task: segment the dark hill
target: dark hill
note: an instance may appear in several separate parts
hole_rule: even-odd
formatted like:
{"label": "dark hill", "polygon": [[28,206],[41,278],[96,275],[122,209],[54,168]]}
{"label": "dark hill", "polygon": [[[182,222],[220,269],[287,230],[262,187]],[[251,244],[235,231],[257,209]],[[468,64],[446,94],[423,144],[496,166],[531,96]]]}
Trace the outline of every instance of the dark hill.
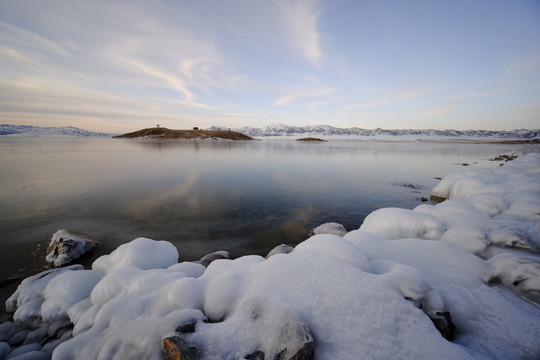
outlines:
{"label": "dark hill", "polygon": [[159,127],[155,127],[153,128],[149,128],[117,136],[114,138],[140,138],[144,137],[162,139],[223,139],[240,141],[238,140],[252,140],[252,138],[248,136],[238,132],[227,130],[176,130]]}

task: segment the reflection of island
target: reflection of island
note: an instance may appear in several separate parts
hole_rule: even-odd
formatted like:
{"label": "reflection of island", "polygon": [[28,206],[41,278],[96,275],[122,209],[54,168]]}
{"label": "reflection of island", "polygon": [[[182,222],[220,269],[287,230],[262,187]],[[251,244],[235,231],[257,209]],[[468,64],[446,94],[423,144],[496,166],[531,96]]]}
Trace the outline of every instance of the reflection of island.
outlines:
{"label": "reflection of island", "polygon": [[158,127],[144,129],[137,131],[113,137],[116,138],[145,138],[168,139],[218,139],[233,140],[237,141],[242,140],[253,140],[252,138],[241,133],[229,130],[199,130],[197,127],[192,130],[173,130],[158,126]]}
{"label": "reflection of island", "polygon": [[310,137],[305,137],[307,138],[303,138],[297,139],[297,141],[310,142],[325,142],[327,141],[322,139]]}

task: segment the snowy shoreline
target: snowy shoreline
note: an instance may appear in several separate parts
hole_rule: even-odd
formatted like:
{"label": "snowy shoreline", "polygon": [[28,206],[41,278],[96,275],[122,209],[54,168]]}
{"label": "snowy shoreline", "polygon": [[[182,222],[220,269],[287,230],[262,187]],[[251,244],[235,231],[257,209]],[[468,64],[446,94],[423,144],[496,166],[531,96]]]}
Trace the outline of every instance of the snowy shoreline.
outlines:
{"label": "snowy shoreline", "polygon": [[[287,253],[279,253],[265,259],[254,255],[231,260],[214,260],[208,267],[192,262],[177,263],[178,250],[168,242],[139,238],[96,260],[89,271],[79,265],[48,271],[26,279],[6,303],[15,321],[0,324],[0,358],[16,351],[44,359],[99,358],[124,358],[159,359],[164,357],[162,341],[175,336],[196,349],[200,359],[243,358],[262,353],[270,360],[291,346],[289,336],[283,336],[284,324],[304,324],[314,338],[314,359],[400,358],[411,359],[447,358],[534,359],[540,357],[540,254],[540,154],[528,154],[497,168],[478,168],[444,177],[431,194],[450,199],[436,205],[421,204],[414,209],[383,208],[372,212],[358,229],[347,233],[328,234],[322,229]],[[443,337],[436,319],[456,326],[452,336]],[[187,334],[177,329],[188,323],[194,326]]]}

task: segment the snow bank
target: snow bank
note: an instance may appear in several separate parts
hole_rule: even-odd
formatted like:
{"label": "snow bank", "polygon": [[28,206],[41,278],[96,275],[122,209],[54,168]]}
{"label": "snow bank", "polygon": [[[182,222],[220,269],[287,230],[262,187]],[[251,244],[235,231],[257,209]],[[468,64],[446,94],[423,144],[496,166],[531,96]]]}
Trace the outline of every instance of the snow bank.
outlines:
{"label": "snow bank", "polygon": [[[96,260],[90,271],[78,266],[44,272],[25,280],[5,305],[14,313],[15,323],[0,327],[0,341],[19,341],[30,338],[28,334],[17,335],[24,323],[44,327],[51,333],[68,320],[74,328],[44,346],[30,346],[27,353],[52,351],[52,359],[163,359],[163,345],[179,344],[203,359],[291,358],[302,345],[308,354],[314,349],[314,359],[434,359],[536,359],[540,357],[540,296],[540,265],[538,251],[540,228],[538,213],[540,190],[540,155],[528,155],[496,169],[476,171],[443,179],[438,190],[452,198],[435,206],[423,204],[414,209],[380,209],[369,215],[359,229],[343,234],[316,234],[294,248],[279,246],[269,257],[247,256],[232,260],[218,257],[206,267],[199,263],[184,262],[177,264],[178,252],[169,242],[139,238]],[[5,353],[12,351],[4,346],[0,350]]]}

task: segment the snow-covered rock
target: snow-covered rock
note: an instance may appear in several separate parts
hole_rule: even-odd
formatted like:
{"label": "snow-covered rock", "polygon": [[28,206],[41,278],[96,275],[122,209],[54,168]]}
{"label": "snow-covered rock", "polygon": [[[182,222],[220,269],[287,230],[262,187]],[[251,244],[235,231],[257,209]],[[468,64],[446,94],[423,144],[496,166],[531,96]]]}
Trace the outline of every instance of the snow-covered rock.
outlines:
{"label": "snow-covered rock", "polygon": [[347,232],[343,225],[334,222],[331,222],[320,225],[312,230],[312,233],[316,235],[319,234],[332,234],[340,236],[344,236]]}
{"label": "snow-covered rock", "polygon": [[51,238],[47,248],[47,252],[46,261],[55,267],[60,267],[70,263],[88,251],[96,247],[97,243],[93,241],[76,236],[64,229],[61,229],[54,233]]}

